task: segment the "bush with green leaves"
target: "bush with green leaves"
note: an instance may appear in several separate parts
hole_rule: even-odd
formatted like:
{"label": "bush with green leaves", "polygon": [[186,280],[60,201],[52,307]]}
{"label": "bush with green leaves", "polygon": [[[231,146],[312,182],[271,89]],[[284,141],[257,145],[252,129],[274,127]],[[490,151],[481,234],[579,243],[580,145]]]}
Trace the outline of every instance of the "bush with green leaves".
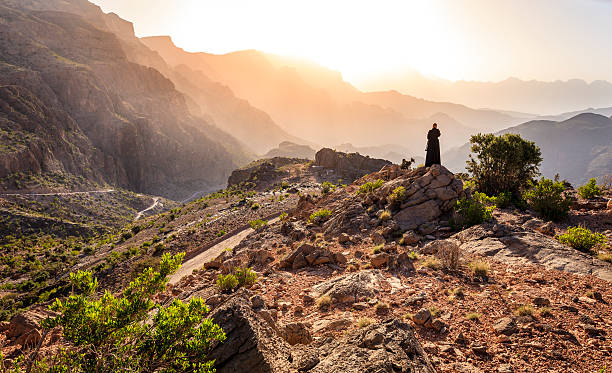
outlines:
{"label": "bush with green leaves", "polygon": [[524,140],[518,134],[506,134],[498,136],[491,134],[479,134],[471,137],[471,153],[466,168],[471,174],[477,190],[492,196],[496,196],[504,192],[509,192],[516,198],[540,172],[538,168],[542,161],[541,152],[534,142]]}
{"label": "bush with green leaves", "polygon": [[257,230],[263,229],[263,228],[267,226],[268,222],[268,221],[260,219],[256,219],[256,220],[249,221],[249,224],[252,229]]}
{"label": "bush with green leaves", "polygon": [[578,195],[584,199],[590,199],[598,197],[602,195],[602,191],[601,189],[597,184],[597,182],[595,178],[591,178],[588,183],[578,188]]}
{"label": "bush with green leaves", "polygon": [[595,247],[606,243],[606,238],[603,234],[592,231],[582,226],[576,227],[569,227],[566,233],[557,237],[559,241],[573,248],[587,253]]}
{"label": "bush with green leaves", "polygon": [[381,187],[384,183],[383,179],[379,179],[374,182],[367,182],[361,185],[357,191],[357,195],[366,195],[372,193],[377,189]]}
{"label": "bush with green leaves", "polygon": [[450,222],[451,227],[457,230],[465,229],[492,219],[492,213],[495,208],[495,205],[487,205],[487,201],[483,201],[481,197],[487,195],[475,193],[475,195],[471,198],[464,198],[458,201],[457,202],[454,208],[454,212]]}
{"label": "bush with green leaves", "polygon": [[400,207],[402,203],[406,200],[406,191],[405,187],[401,186],[399,186],[392,191],[387,198],[387,200],[392,208],[396,209]]}
{"label": "bush with green leaves", "polygon": [[231,293],[234,289],[238,288],[239,284],[238,280],[234,274],[226,274],[228,275],[219,274],[216,283],[217,288],[224,293]]}
{"label": "bush with green leaves", "polygon": [[309,217],[309,222],[317,224],[320,224],[325,221],[328,220],[331,215],[331,211],[328,209],[322,209],[312,213]]}
{"label": "bush with green leaves", "polygon": [[238,287],[249,287],[253,285],[257,282],[257,275],[255,271],[248,267],[239,267],[234,270],[234,275],[238,282]]}
{"label": "bush with green leaves", "polygon": [[327,181],[326,181],[321,184],[321,186],[323,194],[326,194],[330,192],[335,190],[335,186],[331,183]]}
{"label": "bush with green leaves", "polygon": [[543,178],[524,193],[524,198],[527,202],[528,206],[541,215],[544,219],[549,220],[557,221],[566,217],[570,209],[571,201],[565,194],[566,188],[564,184],[557,179],[554,180]]}
{"label": "bush with green leaves", "polygon": [[49,308],[59,315],[47,319],[42,324],[46,330],[61,326],[65,341],[69,343],[69,347],[59,351],[54,358],[47,359],[33,356],[34,362],[28,371],[39,372],[115,372],[120,371],[143,372],[214,372],[213,361],[207,361],[207,355],[212,344],[225,339],[224,331],[206,316],[210,311],[201,298],[193,298],[186,304],[176,298],[170,305],[160,305],[153,301],[155,294],[164,290],[169,276],[179,268],[185,254],[181,253],[174,256],[165,253],[157,271],[149,267],[140,274],[118,297],[107,291],[100,297],[96,296],[98,282],[89,270],[70,274],[73,293],[65,300],[56,300]]}

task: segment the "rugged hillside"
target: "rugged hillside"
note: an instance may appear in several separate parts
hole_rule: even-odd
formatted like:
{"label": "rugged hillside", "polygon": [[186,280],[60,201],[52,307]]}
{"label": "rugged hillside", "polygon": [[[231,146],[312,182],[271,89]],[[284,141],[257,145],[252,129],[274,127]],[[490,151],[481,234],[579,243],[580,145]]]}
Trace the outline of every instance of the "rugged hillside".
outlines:
{"label": "rugged hillside", "polygon": [[[442,142],[443,147],[457,146],[467,139],[473,128],[493,128],[498,129],[517,124],[523,121],[508,115],[486,110],[474,110],[464,106],[447,103],[430,102],[392,92],[366,94],[361,92],[343,80],[340,74],[317,65],[251,50],[219,55],[203,53],[187,53],[176,47],[168,37],[142,38],[144,43],[158,52],[172,66],[184,65],[203,73],[213,80],[227,86],[239,97],[269,114],[273,120],[290,133],[319,144],[330,145],[350,142],[358,146],[366,146],[390,144],[401,144],[411,150],[405,157],[420,155],[425,144],[425,133],[434,121],[439,121],[445,137]],[[450,117],[439,117],[438,113],[444,113]]]}
{"label": "rugged hillside", "polygon": [[301,145],[286,141],[279,144],[278,147],[272,149],[265,154],[263,158],[285,157],[290,158],[314,159],[315,151],[314,149],[307,145]]}
{"label": "rugged hillside", "polygon": [[[558,122],[541,120],[528,122],[505,130],[498,133],[518,133],[524,138],[535,142],[542,150],[543,163],[540,168],[543,175],[550,178],[559,173],[561,177],[577,185],[583,184],[590,178],[595,177],[599,178],[612,173],[612,119],[598,114],[585,113],[564,121]],[[466,145],[443,154],[443,163],[453,170],[458,171],[463,170],[470,151],[470,145]]]}
{"label": "rugged hillside", "polygon": [[[33,175],[43,173],[73,173],[98,182],[105,182],[138,191],[178,198],[196,190],[208,189],[223,182],[231,170],[248,159],[241,145],[228,134],[190,115],[185,96],[175,90],[174,85],[156,70],[130,62],[119,39],[115,35],[96,26],[105,22],[103,12],[86,1],[75,0],[71,2],[8,2],[0,7],[0,48],[2,55],[0,80],[2,109],[0,114],[3,140],[0,175],[4,177],[20,172]],[[82,12],[86,18],[70,13],[32,9],[49,8]],[[11,190],[18,185],[4,185]]]}
{"label": "rugged hillside", "polygon": [[[566,221],[547,224],[531,213],[512,209],[495,210],[492,220],[455,233],[449,225],[453,202],[470,192],[443,166],[405,170],[391,164],[350,184],[326,191],[306,174],[303,180],[290,172],[259,192],[229,189],[129,225],[102,241],[93,257],[84,257],[75,268],[93,268],[103,288],[116,290],[144,267],[157,263],[162,252],[188,252],[182,268],[170,278],[168,289],[155,298],[159,303],[201,297],[212,309],[211,316],[227,333],[226,342],[214,345],[209,354],[220,373],[249,369],[252,373],[287,372],[360,372],[367,370],[386,372],[467,372],[600,371],[612,357],[610,334],[612,265],[562,244],[554,237],[579,223],[612,239],[611,190],[598,202],[578,200]],[[42,338],[37,323],[47,315],[39,308],[0,323],[0,347],[9,364]],[[223,290],[216,282],[219,277],[246,265],[256,272],[258,281],[247,289]],[[62,334],[54,329],[42,343],[42,354],[53,352]],[[7,287],[6,302],[23,290]],[[392,196],[400,185],[406,191],[401,201]]]}

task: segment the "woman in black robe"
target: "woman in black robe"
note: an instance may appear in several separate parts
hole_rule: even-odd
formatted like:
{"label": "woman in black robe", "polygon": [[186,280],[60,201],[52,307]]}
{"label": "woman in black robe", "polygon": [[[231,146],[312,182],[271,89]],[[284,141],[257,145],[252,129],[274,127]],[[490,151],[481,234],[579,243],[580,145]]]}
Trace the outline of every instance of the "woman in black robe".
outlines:
{"label": "woman in black robe", "polygon": [[425,166],[429,167],[435,164],[441,164],[440,147],[439,142],[439,138],[441,134],[437,127],[437,123],[434,123],[431,130],[428,131],[427,138],[428,139],[427,144],[426,153],[427,151]]}

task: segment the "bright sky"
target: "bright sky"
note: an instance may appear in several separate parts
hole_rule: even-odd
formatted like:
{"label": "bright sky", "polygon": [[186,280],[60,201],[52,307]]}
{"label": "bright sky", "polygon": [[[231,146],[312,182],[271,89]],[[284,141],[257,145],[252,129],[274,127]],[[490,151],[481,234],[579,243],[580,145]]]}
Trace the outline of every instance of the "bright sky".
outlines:
{"label": "bright sky", "polygon": [[511,76],[523,79],[553,80],[574,78],[612,80],[612,49],[610,45],[612,34],[612,0],[301,0],[91,0],[108,12],[114,12],[133,22],[138,36],[170,35],[177,45],[187,50],[223,53],[246,49],[254,49],[282,55],[305,57],[342,73],[347,80],[354,82],[367,75],[413,68],[423,73],[453,80],[502,80]]}

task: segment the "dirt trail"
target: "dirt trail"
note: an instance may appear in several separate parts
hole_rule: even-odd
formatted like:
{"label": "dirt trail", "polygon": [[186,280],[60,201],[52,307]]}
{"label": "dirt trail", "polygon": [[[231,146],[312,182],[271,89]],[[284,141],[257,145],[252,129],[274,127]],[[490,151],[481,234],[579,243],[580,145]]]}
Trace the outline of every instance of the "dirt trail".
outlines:
{"label": "dirt trail", "polygon": [[113,189],[106,189],[104,190],[87,191],[69,192],[45,193],[8,193],[0,194],[0,196],[66,196],[71,195],[94,194],[103,194],[117,192]]}
{"label": "dirt trail", "polygon": [[[191,274],[194,269],[201,269],[204,264],[212,260],[222,253],[226,249],[232,249],[242,242],[250,233],[254,232],[252,228],[247,228],[213,246],[207,250],[190,259],[183,263],[180,269],[175,274],[170,277],[169,284],[177,284],[182,278]],[[269,221],[268,224],[272,224],[280,220],[278,217]]]}
{"label": "dirt trail", "polygon": [[134,221],[138,221],[145,213],[152,210],[157,207],[157,206],[162,205],[159,197],[153,197],[153,203],[147,208],[143,210],[138,212],[135,217]]}

